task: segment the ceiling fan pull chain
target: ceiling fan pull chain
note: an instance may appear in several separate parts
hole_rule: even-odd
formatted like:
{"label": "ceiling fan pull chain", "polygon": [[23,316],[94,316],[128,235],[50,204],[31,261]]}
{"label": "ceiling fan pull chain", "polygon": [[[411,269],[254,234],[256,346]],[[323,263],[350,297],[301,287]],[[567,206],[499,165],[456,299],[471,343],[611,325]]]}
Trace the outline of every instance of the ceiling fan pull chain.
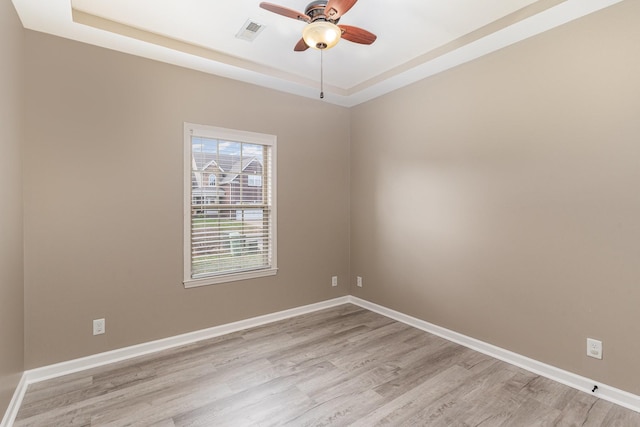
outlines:
{"label": "ceiling fan pull chain", "polygon": [[320,99],[323,99],[324,97],[323,84],[323,49],[320,50],[321,58],[321,73],[320,80],[321,86]]}

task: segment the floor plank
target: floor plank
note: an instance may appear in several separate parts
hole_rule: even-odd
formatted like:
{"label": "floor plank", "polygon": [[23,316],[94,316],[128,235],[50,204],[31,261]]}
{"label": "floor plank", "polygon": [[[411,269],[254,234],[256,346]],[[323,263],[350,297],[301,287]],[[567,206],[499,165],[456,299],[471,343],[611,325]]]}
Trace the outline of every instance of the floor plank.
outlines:
{"label": "floor plank", "polygon": [[30,385],[16,419],[15,427],[44,426],[148,426],[173,427],[196,426],[405,426],[640,426],[640,414],[607,402],[351,304],[308,314],[180,347]]}

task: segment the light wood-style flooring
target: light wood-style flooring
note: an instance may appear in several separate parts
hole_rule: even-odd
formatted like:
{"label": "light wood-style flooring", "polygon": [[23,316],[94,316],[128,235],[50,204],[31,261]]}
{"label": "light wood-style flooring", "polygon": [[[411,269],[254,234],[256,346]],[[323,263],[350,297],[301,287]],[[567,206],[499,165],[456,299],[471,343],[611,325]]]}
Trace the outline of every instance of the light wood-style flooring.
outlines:
{"label": "light wood-style flooring", "polygon": [[356,306],[347,304],[341,306],[234,333],[182,347],[30,385],[17,417],[15,426],[353,426],[640,426],[640,414],[620,407]]}

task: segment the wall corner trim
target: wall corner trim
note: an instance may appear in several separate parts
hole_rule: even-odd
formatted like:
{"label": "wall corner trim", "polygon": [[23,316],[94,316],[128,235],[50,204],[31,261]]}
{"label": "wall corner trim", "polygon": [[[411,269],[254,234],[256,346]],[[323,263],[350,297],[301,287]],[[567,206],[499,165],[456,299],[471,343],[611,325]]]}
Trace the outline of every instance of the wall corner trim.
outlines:
{"label": "wall corner trim", "polygon": [[[615,404],[640,413],[640,396],[624,391],[576,374],[544,363],[459,333],[385,307],[354,296],[349,296],[348,301],[353,304],[430,333],[526,370],[586,393],[595,395],[597,397]],[[597,392],[592,393],[593,384],[598,386]]]}
{"label": "wall corner trim", "polygon": [[12,426],[14,422],[20,407],[28,386],[27,382],[27,378],[25,373],[23,373],[19,382],[15,390],[12,398],[6,411],[5,412],[4,416],[0,422],[0,427],[8,427]]}

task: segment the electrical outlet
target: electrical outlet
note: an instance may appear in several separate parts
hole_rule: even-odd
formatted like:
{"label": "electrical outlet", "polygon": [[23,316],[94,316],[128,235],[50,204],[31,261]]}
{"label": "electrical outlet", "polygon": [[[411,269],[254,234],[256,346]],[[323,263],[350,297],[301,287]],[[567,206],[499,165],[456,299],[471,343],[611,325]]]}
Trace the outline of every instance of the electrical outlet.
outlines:
{"label": "electrical outlet", "polygon": [[338,286],[338,277],[336,276],[332,276],[332,287],[334,287]]}
{"label": "electrical outlet", "polygon": [[362,287],[363,285],[363,281],[362,277],[358,276],[357,277],[357,285],[358,287]]}
{"label": "electrical outlet", "polygon": [[594,358],[601,359],[602,359],[603,348],[602,347],[602,342],[598,340],[587,338],[587,355]]}
{"label": "electrical outlet", "polygon": [[93,335],[95,335],[104,334],[106,329],[105,319],[103,318],[101,319],[97,319],[93,320]]}

